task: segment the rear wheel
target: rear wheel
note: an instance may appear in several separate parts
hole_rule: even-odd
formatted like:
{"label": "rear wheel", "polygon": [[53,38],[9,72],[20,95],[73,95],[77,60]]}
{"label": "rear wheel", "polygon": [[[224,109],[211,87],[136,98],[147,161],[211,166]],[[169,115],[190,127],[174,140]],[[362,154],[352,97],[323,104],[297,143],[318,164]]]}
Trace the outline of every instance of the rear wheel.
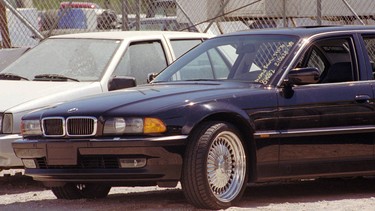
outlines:
{"label": "rear wheel", "polygon": [[76,199],[87,198],[91,199],[98,198],[103,198],[107,196],[111,188],[111,187],[106,185],[100,184],[84,184],[80,183],[78,184],[72,183],[68,183],[63,186],[59,187],[52,187],[51,189],[55,196],[59,199],[66,199],[71,200]]}
{"label": "rear wheel", "polygon": [[202,125],[194,132],[189,140],[187,150],[185,154],[183,171],[182,184],[184,193],[189,202],[200,208],[217,209],[227,208],[240,199],[246,187],[248,177],[247,172],[248,167],[247,162],[246,150],[244,146],[242,138],[238,130],[232,124],[221,122],[207,122]]}

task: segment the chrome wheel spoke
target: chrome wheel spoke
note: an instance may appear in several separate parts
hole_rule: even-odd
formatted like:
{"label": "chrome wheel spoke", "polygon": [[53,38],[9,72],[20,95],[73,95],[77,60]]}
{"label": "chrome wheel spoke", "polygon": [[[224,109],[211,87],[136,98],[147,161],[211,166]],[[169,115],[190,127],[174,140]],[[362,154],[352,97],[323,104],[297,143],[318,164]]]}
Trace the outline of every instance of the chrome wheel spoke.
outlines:
{"label": "chrome wheel spoke", "polygon": [[229,131],[224,131],[217,135],[210,147],[209,152],[207,158],[207,178],[213,194],[221,201],[225,202],[233,200],[237,195],[240,191],[245,181],[244,182],[246,167],[246,158],[244,149],[240,140],[237,135]]}

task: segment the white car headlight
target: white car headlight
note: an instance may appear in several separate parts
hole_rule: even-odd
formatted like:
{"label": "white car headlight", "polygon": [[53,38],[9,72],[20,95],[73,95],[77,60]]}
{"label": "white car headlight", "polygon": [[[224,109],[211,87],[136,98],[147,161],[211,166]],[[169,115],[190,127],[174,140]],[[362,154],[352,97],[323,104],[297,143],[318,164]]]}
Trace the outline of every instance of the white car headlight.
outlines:
{"label": "white car headlight", "polygon": [[21,125],[21,132],[23,136],[32,135],[42,135],[42,131],[41,127],[40,120],[22,120]]}
{"label": "white car headlight", "polygon": [[13,131],[13,115],[10,113],[5,113],[2,120],[2,133],[7,134],[11,134]]}

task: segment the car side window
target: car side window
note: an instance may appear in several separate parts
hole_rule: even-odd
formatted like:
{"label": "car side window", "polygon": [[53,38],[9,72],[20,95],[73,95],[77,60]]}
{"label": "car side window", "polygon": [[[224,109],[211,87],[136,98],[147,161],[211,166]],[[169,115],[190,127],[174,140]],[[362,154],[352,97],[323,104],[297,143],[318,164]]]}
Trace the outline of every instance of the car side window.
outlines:
{"label": "car side window", "polygon": [[375,79],[375,37],[364,37],[364,41],[366,50],[367,50],[368,56],[369,59],[371,64],[372,70],[373,79]]}
{"label": "car side window", "polygon": [[178,58],[181,56],[189,50],[202,43],[202,40],[200,39],[194,39],[190,40],[171,40],[170,42],[176,58]]}
{"label": "car side window", "polygon": [[318,53],[316,49],[313,49],[309,58],[307,62],[307,66],[310,67],[316,67],[320,72],[321,73],[326,69],[326,65],[323,60],[323,59]]}
{"label": "car side window", "polygon": [[131,43],[121,59],[113,74],[115,76],[128,76],[135,77],[137,84],[143,84],[147,83],[147,74],[154,72],[158,72],[164,69],[168,65],[166,58],[162,45],[160,41],[150,41],[146,42]]}
{"label": "car side window", "polygon": [[315,41],[312,45],[311,50],[306,53],[302,62],[302,67],[316,67],[320,72],[320,78],[319,83],[333,83],[350,81],[354,81],[356,77],[356,65],[352,58],[354,54],[352,39],[348,37],[341,37],[339,38],[326,39]]}

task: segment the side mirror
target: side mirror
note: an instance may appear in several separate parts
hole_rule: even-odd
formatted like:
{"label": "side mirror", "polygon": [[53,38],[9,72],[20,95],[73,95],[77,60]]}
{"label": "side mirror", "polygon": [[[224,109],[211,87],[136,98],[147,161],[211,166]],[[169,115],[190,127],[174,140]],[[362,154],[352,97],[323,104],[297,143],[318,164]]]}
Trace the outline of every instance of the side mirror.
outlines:
{"label": "side mirror", "polygon": [[134,87],[136,86],[136,81],[134,77],[122,76],[115,76],[109,81],[108,86],[108,90],[110,91],[127,88]]}
{"label": "side mirror", "polygon": [[155,79],[158,74],[159,73],[157,73],[149,73],[147,77],[147,83],[150,83],[153,79],[154,81],[154,77]]}
{"label": "side mirror", "polygon": [[320,73],[318,69],[314,67],[308,67],[304,68],[297,68],[293,69],[289,72],[288,77],[285,82],[290,85],[298,85],[313,84],[318,82],[320,77]]}

